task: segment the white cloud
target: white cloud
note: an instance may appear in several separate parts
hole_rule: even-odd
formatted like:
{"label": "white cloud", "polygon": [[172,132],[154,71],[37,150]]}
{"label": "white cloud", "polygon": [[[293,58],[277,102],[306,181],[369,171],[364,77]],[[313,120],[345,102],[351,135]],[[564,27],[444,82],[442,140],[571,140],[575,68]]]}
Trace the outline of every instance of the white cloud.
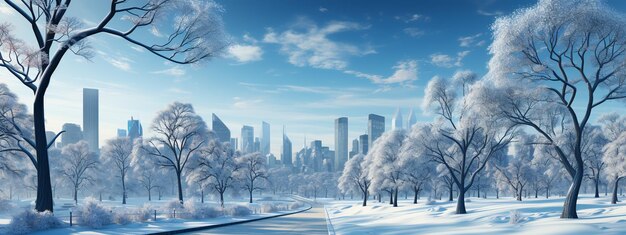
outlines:
{"label": "white cloud", "polygon": [[430,17],[420,14],[406,14],[408,15],[400,16],[394,16],[394,19],[397,20],[401,20],[405,22],[405,23],[409,23],[421,21],[429,21],[430,19]]}
{"label": "white cloud", "polygon": [[445,54],[439,53],[437,53],[430,55],[431,63],[437,66],[442,67],[450,68],[453,67],[459,67],[463,65],[462,60],[471,52],[467,50],[465,51],[458,52],[456,57]]}
{"label": "white cloud", "polygon": [[305,30],[290,29],[281,33],[276,33],[270,28],[264,37],[263,41],[267,43],[273,43],[281,45],[280,52],[288,56],[288,62],[299,67],[309,66],[314,68],[344,70],[348,64],[347,58],[351,56],[360,56],[375,53],[373,49],[361,48],[351,44],[339,42],[330,39],[329,36],[341,32],[359,30],[367,28],[356,23],[335,21],[330,23],[323,27],[319,27],[313,23],[307,22],[302,22],[298,25]]}
{"label": "white cloud", "polygon": [[131,59],[124,57],[119,56],[114,58],[112,57],[106,57],[104,58],[108,63],[117,68],[124,71],[130,71],[132,70],[131,65],[130,63],[133,62]]}
{"label": "white cloud", "polygon": [[186,73],[186,71],[178,66],[176,66],[166,69],[152,72],[152,73],[157,74],[162,74],[176,77],[180,77],[185,75]]}
{"label": "white cloud", "polygon": [[344,73],[353,75],[358,77],[365,78],[371,81],[376,84],[400,84],[410,86],[412,82],[418,79],[418,70],[417,61],[413,60],[406,61],[402,61],[398,62],[394,67],[393,65],[394,72],[391,76],[387,77],[383,77],[379,75],[373,75],[351,70],[344,71]]}
{"label": "white cloud", "polygon": [[234,97],[233,100],[234,100],[233,107],[243,109],[247,109],[252,108],[263,102],[263,100],[259,99],[246,99],[239,97]]}
{"label": "white cloud", "polygon": [[419,37],[424,35],[425,33],[424,31],[419,29],[419,28],[414,27],[411,27],[403,29],[404,33],[412,37]]}
{"label": "white cloud", "polygon": [[248,45],[236,44],[238,45],[233,45],[228,48],[226,57],[234,59],[239,62],[242,63],[261,60],[263,53],[261,47],[253,45]]}
{"label": "white cloud", "polygon": [[136,51],[139,52],[143,52],[145,51],[144,48],[141,47],[136,45],[132,45],[131,48]]}
{"label": "white cloud", "polygon": [[458,40],[460,44],[461,47],[484,46],[485,42],[484,40],[478,40],[482,35],[482,33],[477,33],[479,34],[469,36],[461,37]]}
{"label": "white cloud", "polygon": [[319,11],[323,13],[328,11],[328,9],[324,7],[320,7],[319,10]]}
{"label": "white cloud", "polygon": [[480,15],[487,16],[499,16],[504,14],[503,12],[498,10],[490,12],[489,11],[481,10],[480,9],[476,12]]}
{"label": "white cloud", "polygon": [[421,19],[426,19],[426,17],[422,15],[418,14],[415,14],[411,15],[409,19],[408,18],[407,22],[412,22],[417,21]]}
{"label": "white cloud", "polygon": [[160,33],[160,32],[156,26],[152,26],[150,29],[150,33],[155,36],[158,37],[164,37],[164,35]]}

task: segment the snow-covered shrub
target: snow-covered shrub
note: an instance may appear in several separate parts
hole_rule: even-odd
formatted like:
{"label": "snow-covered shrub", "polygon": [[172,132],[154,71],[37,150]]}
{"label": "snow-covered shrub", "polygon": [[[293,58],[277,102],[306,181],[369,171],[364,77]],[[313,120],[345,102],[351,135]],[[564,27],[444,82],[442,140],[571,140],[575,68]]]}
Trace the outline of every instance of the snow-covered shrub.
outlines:
{"label": "snow-covered shrub", "polygon": [[522,216],[520,212],[516,210],[512,210],[510,211],[509,220],[509,224],[517,224],[522,221]]}
{"label": "snow-covered shrub", "polygon": [[434,200],[430,197],[428,197],[424,203],[426,205],[433,205],[435,204],[435,200]]}
{"label": "snow-covered shrub", "polygon": [[84,200],[83,204],[77,207],[75,214],[77,218],[77,222],[82,225],[87,226],[93,228],[99,228],[105,225],[111,224],[113,221],[113,216],[109,208],[102,206],[95,198],[89,197]]}
{"label": "snow-covered shrub", "polygon": [[189,200],[189,201],[184,202],[183,207],[180,211],[180,213],[178,209],[175,216],[178,218],[195,219],[199,219],[214,218],[219,216],[223,213],[221,210],[211,206],[193,201]]}
{"label": "snow-covered shrub", "polygon": [[289,204],[288,209],[291,210],[295,210],[305,206],[304,203],[300,202],[293,202]]}
{"label": "snow-covered shrub", "polygon": [[8,228],[9,233],[14,234],[24,234],[34,232],[34,231],[50,229],[60,227],[64,224],[62,221],[53,215],[50,211],[40,212],[28,209],[16,215],[12,218]]}
{"label": "snow-covered shrub", "polygon": [[16,208],[16,205],[9,200],[3,199],[1,199],[0,202],[0,213],[12,211]]}
{"label": "snow-covered shrub", "polygon": [[283,203],[265,203],[261,204],[261,212],[264,213],[271,213],[275,212],[284,211],[288,210],[288,205]]}
{"label": "snow-covered shrub", "polygon": [[140,222],[144,222],[154,218],[154,209],[148,204],[146,204],[142,207],[138,208],[134,210],[131,217],[132,221]]}
{"label": "snow-covered shrub", "polygon": [[[167,216],[169,218],[179,217],[180,218],[179,214],[184,211],[184,207],[183,206],[180,202],[179,200],[171,200],[165,204],[164,209],[168,213]],[[176,213],[176,215],[174,215],[174,210]]]}
{"label": "snow-covered shrub", "polygon": [[247,216],[251,214],[252,214],[252,210],[248,207],[240,205],[234,205],[236,206],[232,206],[226,209],[226,214],[231,215],[229,216],[236,217]]}
{"label": "snow-covered shrub", "polygon": [[121,212],[115,212],[113,215],[113,220],[115,224],[119,224],[124,225],[128,224],[132,222],[132,220],[131,216],[127,213],[123,211],[119,211]]}

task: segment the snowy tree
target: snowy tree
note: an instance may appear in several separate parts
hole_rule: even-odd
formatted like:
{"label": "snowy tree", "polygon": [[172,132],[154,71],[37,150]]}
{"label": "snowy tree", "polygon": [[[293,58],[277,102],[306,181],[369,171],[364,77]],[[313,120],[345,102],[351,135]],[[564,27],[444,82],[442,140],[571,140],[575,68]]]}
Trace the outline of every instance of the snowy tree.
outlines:
{"label": "snowy tree", "polygon": [[196,114],[191,104],[186,104],[174,102],[164,110],[158,113],[152,124],[151,129],[156,136],[146,140],[140,146],[141,153],[139,155],[153,158],[154,162],[160,166],[170,169],[175,172],[178,188],[178,197],[180,202],[183,203],[182,177],[185,172],[188,165],[195,152],[205,144],[210,137],[205,123],[200,116]]}
{"label": "snowy tree", "polygon": [[515,193],[516,200],[522,201],[522,193],[524,192],[524,188],[534,179],[534,172],[530,164],[533,160],[534,152],[534,148],[532,142],[534,137],[523,134],[517,136],[516,141],[510,146],[512,154],[508,155],[503,149],[495,158],[495,164],[493,164],[497,171],[496,177],[514,191]]}
{"label": "snowy tree", "polygon": [[338,180],[338,188],[344,193],[352,193],[357,192],[362,194],[363,200],[362,206],[366,206],[367,204],[368,194],[371,183],[370,179],[369,179],[365,170],[366,166],[363,165],[364,161],[365,155],[361,154],[357,154],[348,160],[346,163],[342,173]]}
{"label": "snowy tree", "polygon": [[286,167],[276,167],[274,168],[270,168],[268,171],[268,178],[266,182],[272,190],[274,195],[278,192],[282,192],[288,188],[289,186],[289,177],[291,173],[290,169]]}
{"label": "snowy tree", "polygon": [[617,190],[619,186],[619,181],[626,176],[626,116],[621,116],[616,113],[612,113],[602,116],[599,121],[602,125],[602,129],[609,142],[604,147],[602,161],[606,164],[607,178],[612,181],[613,185],[612,199],[610,203],[616,204],[618,200],[617,195]]}
{"label": "snowy tree", "polygon": [[256,190],[262,190],[260,181],[267,180],[267,170],[266,165],[267,159],[263,155],[258,152],[255,152],[242,155],[236,159],[237,163],[241,168],[236,172],[238,178],[241,183],[242,187],[249,193],[249,202],[252,203],[253,197],[253,192]]}
{"label": "snowy tree", "polygon": [[603,148],[608,142],[602,130],[599,126],[588,126],[583,134],[583,137],[581,145],[581,150],[583,159],[585,166],[588,170],[585,174],[589,179],[593,182],[595,191],[594,197],[599,198],[599,188],[601,177],[602,172],[606,165],[602,158],[603,154]]}
{"label": "snowy tree", "polygon": [[101,161],[107,168],[111,167],[117,171],[117,177],[119,177],[122,189],[122,204],[126,204],[127,192],[127,177],[131,169],[130,163],[131,161],[131,156],[133,152],[133,144],[131,140],[127,137],[117,137],[119,138],[109,139],[103,147],[101,155],[102,160]]}
{"label": "snowy tree", "polygon": [[403,186],[403,167],[400,163],[401,150],[407,134],[404,130],[399,129],[383,133],[373,144],[367,155],[371,155],[371,163],[368,167],[368,177],[371,178],[371,187],[375,190],[388,190],[393,197],[389,200],[393,202],[394,207],[397,207],[398,190]]}
{"label": "snowy tree", "polygon": [[[98,35],[113,36],[124,40],[170,62],[180,64],[189,64],[203,61],[216,55],[226,46],[226,39],[221,18],[222,8],[212,1],[152,0],[133,1],[115,0],[102,4],[88,5],[105,14],[93,27],[86,27],[81,23],[86,21],[72,16],[71,0],[18,1],[7,0],[5,4],[19,17],[27,22],[22,28],[29,28],[31,35],[27,38],[20,38],[9,23],[0,23],[0,67],[34,93],[34,128],[35,140],[32,144],[36,150],[35,154],[38,173],[38,188],[36,206],[37,211],[53,210],[51,182],[48,160],[44,108],[45,94],[53,79],[54,74],[66,54],[72,53],[90,60],[93,54],[88,39]],[[137,33],[151,28],[152,37]]]}
{"label": "snowy tree", "polygon": [[427,151],[421,140],[431,134],[427,128],[423,128],[423,126],[415,125],[410,131],[404,141],[400,150],[399,165],[400,169],[402,169],[402,176],[406,186],[410,188],[414,195],[413,203],[416,204],[420,192],[428,182],[436,173],[436,167],[430,157],[428,156]]}
{"label": "snowy tree", "polygon": [[[609,8],[602,0],[541,0],[536,5],[517,11],[511,15],[498,18],[492,27],[494,40],[489,49],[492,56],[488,65],[489,70],[486,77],[495,88],[498,98],[484,101],[496,103],[494,107],[511,121],[534,130],[543,137],[545,142],[551,144],[559,156],[559,161],[573,180],[563,207],[561,218],[577,218],[576,205],[585,170],[582,148],[585,130],[595,109],[612,100],[621,100],[626,98],[626,53],[626,40],[623,36],[626,32],[626,20],[624,16]],[[573,133],[573,151],[571,156],[564,154],[563,147],[554,139],[558,129]],[[563,125],[554,125],[560,121]]]}
{"label": "snowy tree", "polygon": [[81,141],[74,144],[70,144],[62,148],[62,156],[61,174],[65,177],[67,182],[71,185],[73,192],[73,198],[76,204],[78,191],[82,189],[85,185],[94,181],[94,173],[98,164],[98,160],[95,154],[89,151],[89,147],[86,141]]}
{"label": "snowy tree", "polygon": [[212,189],[219,194],[221,207],[224,207],[224,196],[226,191],[235,187],[238,182],[237,180],[236,173],[242,167],[235,161],[241,154],[237,151],[233,150],[228,143],[223,144],[218,141],[220,140],[213,139],[205,146],[199,149],[198,152],[199,157],[194,160],[192,169],[186,181],[190,183],[196,182],[200,182],[203,187],[211,188]]}
{"label": "snowy tree", "polygon": [[470,189],[493,155],[507,146],[515,134],[515,128],[503,119],[497,118],[484,106],[477,102],[473,84],[464,85],[460,88],[444,78],[436,77],[430,80],[426,88],[423,108],[437,113],[439,117],[430,127],[421,127],[429,129],[432,134],[421,140],[427,150],[427,154],[436,162],[448,171],[459,192],[456,211],[457,214],[465,214],[465,193]]}

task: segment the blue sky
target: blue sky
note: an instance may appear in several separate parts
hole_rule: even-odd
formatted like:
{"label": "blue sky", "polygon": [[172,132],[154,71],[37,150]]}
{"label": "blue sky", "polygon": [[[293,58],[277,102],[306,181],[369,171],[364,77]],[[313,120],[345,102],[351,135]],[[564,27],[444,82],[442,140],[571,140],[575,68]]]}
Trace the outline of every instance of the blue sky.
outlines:
{"label": "blue sky", "polygon": [[[47,108],[47,128],[57,132],[63,123],[70,122],[82,124],[82,87],[100,88],[100,142],[115,136],[117,128],[123,128],[131,115],[141,120],[149,136],[149,125],[157,112],[173,101],[191,102],[205,121],[210,122],[211,113],[215,113],[228,125],[234,137],[239,137],[242,124],[254,126],[256,137],[260,134],[261,120],[272,124],[272,152],[278,156],[281,144],[280,133],[284,124],[296,150],[302,145],[305,135],[307,140],[320,139],[327,145],[334,149],[334,119],[343,116],[349,117],[349,138],[353,139],[367,131],[367,114],[374,113],[385,116],[389,129],[392,115],[399,106],[406,116],[411,108],[415,109],[419,121],[430,121],[432,117],[421,112],[420,106],[425,84],[435,75],[448,76],[459,70],[471,70],[481,75],[485,73],[488,59],[487,48],[491,40],[490,25],[497,16],[510,13],[518,8],[532,5],[535,1],[505,0],[425,1],[292,1],[288,0],[254,1],[218,1],[225,10],[223,16],[226,30],[232,38],[233,44],[226,54],[198,66],[180,66],[167,63],[119,39],[107,36],[97,36],[90,40],[97,54],[91,63],[73,55],[67,55],[56,73],[48,93]],[[74,1],[69,12],[82,19],[86,26],[102,18],[105,1]],[[11,22],[17,34],[31,40],[24,22],[0,2],[0,22]],[[33,99],[31,93],[2,71],[0,79],[21,97],[21,101],[30,105]],[[610,5],[622,11],[626,11],[626,1],[611,0]]]}

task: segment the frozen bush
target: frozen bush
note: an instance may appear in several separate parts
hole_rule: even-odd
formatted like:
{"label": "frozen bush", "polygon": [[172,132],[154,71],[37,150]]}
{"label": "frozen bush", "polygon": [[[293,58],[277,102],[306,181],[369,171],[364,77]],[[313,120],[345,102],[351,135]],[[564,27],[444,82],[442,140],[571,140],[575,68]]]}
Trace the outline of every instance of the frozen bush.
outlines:
{"label": "frozen bush", "polygon": [[138,208],[134,210],[131,217],[132,221],[140,222],[144,222],[154,218],[154,210],[150,205],[146,204],[142,207]]}
{"label": "frozen bush", "polygon": [[426,205],[434,205],[436,201],[434,200],[430,197],[428,197],[424,203]]}
{"label": "frozen bush", "polygon": [[110,210],[102,205],[95,199],[91,197],[87,197],[82,205],[78,206],[75,214],[77,218],[78,223],[85,226],[93,228],[99,228],[106,225],[113,223],[113,216]]}
{"label": "frozen bush", "polygon": [[248,215],[252,214],[252,210],[249,208],[245,206],[239,205],[234,205],[236,206],[232,206],[226,209],[226,213],[231,216],[234,217],[248,216]]}
{"label": "frozen bush", "polygon": [[128,224],[132,222],[131,216],[127,213],[123,211],[119,212],[115,212],[113,215],[113,220],[115,224],[119,224],[124,225]]}
{"label": "frozen bush", "polygon": [[517,224],[522,221],[522,216],[520,212],[516,210],[512,210],[510,211],[509,220],[509,224]]}
{"label": "frozen bush", "polygon": [[198,219],[214,218],[222,215],[221,210],[211,206],[204,204],[192,201],[186,201],[183,205],[180,215],[177,209],[177,218]]}
{"label": "frozen bush", "polygon": [[270,213],[288,210],[288,206],[286,204],[282,203],[264,203],[262,204],[261,205],[261,212],[264,213]]}
{"label": "frozen bush", "polygon": [[293,202],[289,204],[288,209],[291,210],[295,210],[305,206],[304,203],[300,202]]}
{"label": "frozen bush", "polygon": [[24,234],[29,233],[40,230],[45,230],[60,227],[63,225],[63,222],[57,218],[49,211],[42,212],[38,212],[29,209],[22,212],[16,215],[12,218],[8,228],[9,233],[14,234]]}
{"label": "frozen bush", "polygon": [[0,213],[5,212],[13,211],[16,207],[15,204],[10,201],[10,200],[3,199],[1,200],[0,201]]}
{"label": "frozen bush", "polygon": [[[171,200],[165,204],[164,209],[168,213],[167,216],[169,218],[179,217],[180,219],[180,215],[179,214],[184,211],[184,207],[183,206],[180,202],[179,200]],[[174,211],[176,212],[176,215],[173,214],[175,214]]]}

